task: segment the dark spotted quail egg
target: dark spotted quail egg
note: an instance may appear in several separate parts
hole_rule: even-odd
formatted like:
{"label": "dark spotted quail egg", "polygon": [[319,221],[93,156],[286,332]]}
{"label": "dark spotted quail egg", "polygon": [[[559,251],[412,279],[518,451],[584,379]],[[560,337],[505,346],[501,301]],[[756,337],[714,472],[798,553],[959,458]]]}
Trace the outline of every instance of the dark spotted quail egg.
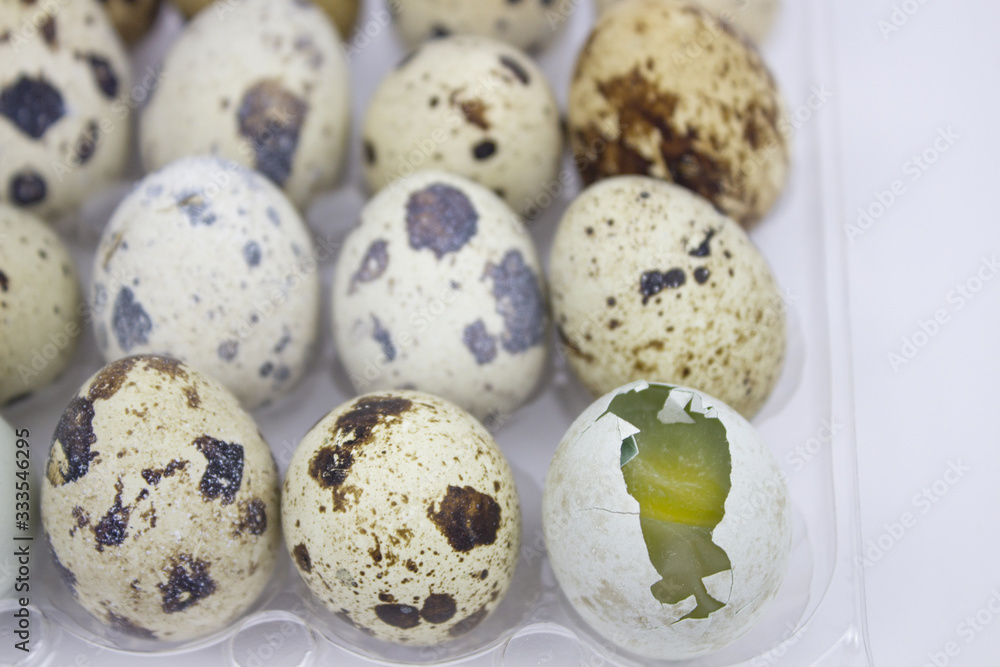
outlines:
{"label": "dark spotted quail egg", "polygon": [[9,0],[0,3],[0,192],[1,200],[50,219],[75,211],[89,196],[119,179],[126,162],[130,133],[131,98],[130,67],[120,40],[102,7],[94,0],[74,0],[70,2],[21,2]]}
{"label": "dark spotted quail egg", "polygon": [[784,361],[786,333],[783,301],[768,264],[739,225],[718,212],[706,200],[676,185],[645,177],[627,176],[603,180],[583,192],[570,206],[559,225],[552,249],[550,272],[553,308],[562,344],[572,368],[595,396],[633,380],[665,381],[691,386],[718,397],[748,418],[757,413],[776,384]]}
{"label": "dark spotted quail egg", "polygon": [[95,257],[91,302],[98,345],[108,361],[135,353],[167,353],[218,379],[250,409],[283,394],[304,374],[319,332],[320,282],[310,234],[295,208],[269,180],[232,162],[203,157],[182,159],[147,177],[121,202],[105,229]]}
{"label": "dark spotted quail egg", "polygon": [[783,125],[784,105],[776,83],[755,46],[702,9],[678,0],[622,0],[603,13],[578,59],[570,90],[568,114],[569,130],[578,165],[586,183],[617,174],[642,174],[675,182],[709,199],[719,210],[747,226],[762,218],[774,205],[785,185],[789,166],[789,150]]}
{"label": "dark spotted quail egg", "polygon": [[414,47],[427,40],[455,34],[477,34],[505,41],[523,49],[537,50],[548,44],[566,22],[568,12],[553,6],[553,0],[398,0],[393,3],[395,24],[406,43]]}
{"label": "dark spotted quail egg", "polygon": [[338,261],[333,284],[333,328],[339,353],[357,392],[394,388],[418,388],[452,400],[481,420],[505,417],[527,399],[541,376],[547,355],[548,314],[543,277],[532,239],[516,215],[492,192],[459,176],[428,170],[403,179],[376,196],[363,210],[360,225],[347,236]]}
{"label": "dark spotted quail egg", "polygon": [[494,611],[510,586],[520,546],[520,510],[514,480],[504,455],[482,425],[457,406],[430,395],[404,390],[363,395],[339,407],[322,419],[303,439],[292,458],[282,493],[284,540],[307,587],[336,615],[380,639],[414,645],[431,645],[457,638],[475,628]]}
{"label": "dark spotted quail egg", "polygon": [[[695,0],[694,4],[701,6],[717,17],[724,23],[732,24],[742,30],[756,43],[762,43],[770,33],[780,8],[780,0]],[[597,0],[598,8],[602,11],[623,0]]]}
{"label": "dark spotted quail egg", "polygon": [[[325,11],[336,24],[341,35],[346,39],[354,26],[361,4],[361,0],[312,0],[315,4]],[[193,15],[212,4],[212,0],[174,0],[174,4],[178,6],[185,15],[189,17]]]}
{"label": "dark spotted quail egg", "polygon": [[682,660],[720,650],[751,629],[781,588],[791,552],[791,509],[784,479],[767,445],[749,423],[725,404],[697,390],[669,385],[638,382],[617,389],[597,400],[573,423],[560,444],[547,474],[542,506],[545,541],[555,577],[574,608],[599,633],[625,649],[659,660]]}
{"label": "dark spotted quail egg", "polygon": [[441,169],[465,176],[495,191],[522,215],[540,209],[558,175],[562,141],[557,103],[541,70],[524,54],[508,45],[474,35],[442,39],[426,44],[383,80],[368,107],[363,128],[366,179],[373,192],[422,168]]}
{"label": "dark spotted quail egg", "polygon": [[0,203],[0,405],[45,387],[67,367],[76,351],[81,329],[82,302],[76,270],[68,250],[50,226],[29,213]]}
{"label": "dark spotted quail egg", "polygon": [[156,356],[138,356],[111,363],[86,382],[58,421],[42,487],[43,524],[54,554],[57,571],[86,610],[116,630],[140,638],[180,641],[214,632],[236,619],[259,595],[272,574],[280,538],[278,480],[272,455],[251,417],[241,409],[236,399],[217,382],[174,360]]}
{"label": "dark spotted quail egg", "polygon": [[345,150],[349,123],[349,76],[339,40],[327,17],[311,3],[292,0],[245,0],[241,2],[224,2],[194,18],[171,48],[164,63],[161,83],[142,117],[140,137],[142,159],[148,170],[156,169],[184,156],[210,154],[250,166],[273,180],[299,208],[305,208],[315,195],[334,186]]}
{"label": "dark spotted quail egg", "polygon": [[134,44],[149,31],[156,19],[162,0],[99,0],[106,10],[111,18],[112,22],[126,43],[130,45]]}

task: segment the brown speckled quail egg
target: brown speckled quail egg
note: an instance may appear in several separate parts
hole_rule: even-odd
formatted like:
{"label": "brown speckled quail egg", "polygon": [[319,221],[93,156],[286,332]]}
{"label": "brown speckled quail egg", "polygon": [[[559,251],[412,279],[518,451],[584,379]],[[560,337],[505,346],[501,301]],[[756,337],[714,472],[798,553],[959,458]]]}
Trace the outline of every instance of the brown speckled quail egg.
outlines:
{"label": "brown speckled quail egg", "polygon": [[566,22],[567,13],[553,7],[552,0],[402,0],[393,3],[395,24],[398,31],[408,45],[415,47],[425,41],[454,34],[477,34],[504,41],[522,49],[535,50],[542,48],[550,42]]}
{"label": "brown speckled quail egg", "polygon": [[236,3],[222,3],[194,18],[174,44],[165,59],[160,83],[142,118],[140,137],[142,161],[150,171],[188,155],[211,154],[255,168],[281,187],[296,205],[304,209],[316,194],[334,187],[345,151],[349,120],[349,76],[339,40],[327,17],[311,3],[292,0],[246,0]]}
{"label": "brown speckled quail egg", "polygon": [[520,512],[516,487],[506,459],[483,426],[460,408],[435,396],[411,391],[396,391],[363,395],[333,410],[308,433],[295,451],[284,484],[282,506],[285,542],[304,582],[330,611],[379,639],[414,645],[438,644],[470,632],[492,613],[505,595],[515,570],[520,542]]}
{"label": "brown speckled quail egg", "polygon": [[570,136],[581,172],[586,183],[617,174],[643,174],[675,182],[711,200],[717,208],[745,226],[762,218],[777,200],[785,184],[789,166],[789,149],[783,129],[784,106],[776,83],[754,45],[703,10],[677,0],[626,0],[609,8],[599,20],[578,59],[570,91],[568,117]]}
{"label": "brown speckled quail egg", "polygon": [[600,634],[624,648],[647,657],[668,660],[689,658],[720,650],[751,629],[778,592],[787,569],[791,547],[791,512],[787,489],[773,455],[754,428],[729,406],[695,389],[637,382],[615,390],[596,401],[573,423],[560,444],[547,474],[542,506],[544,532],[549,559],[560,586],[577,612]]}
{"label": "brown speckled quail egg", "polygon": [[[342,37],[346,38],[353,28],[360,9],[361,0],[312,0],[312,2],[324,10],[335,23]],[[212,0],[173,0],[174,4],[188,17],[193,15],[212,4]]]}
{"label": "brown speckled quail egg", "polygon": [[161,0],[99,0],[106,10],[111,18],[112,22],[126,43],[130,45],[134,44],[149,31],[156,19],[160,8]]}
{"label": "brown speckled quail egg", "polygon": [[464,36],[436,40],[423,46],[384,79],[370,103],[363,128],[366,178],[370,189],[376,191],[395,180],[422,168],[442,169],[470,178],[495,191],[522,215],[540,208],[539,201],[557,178],[562,144],[557,103],[543,73],[527,56],[512,47],[483,37]]}
{"label": "brown speckled quail egg", "polygon": [[689,385],[718,397],[749,419],[756,414],[775,386],[783,364],[786,335],[783,302],[769,266],[740,226],[714,209],[708,201],[676,185],[647,177],[625,176],[601,181],[583,192],[569,207],[558,227],[551,254],[550,275],[553,308],[562,345],[570,364],[595,397],[633,380],[663,381]]}
{"label": "brown speckled quail egg", "polygon": [[[762,43],[770,33],[780,8],[780,0],[695,0],[694,4],[701,6],[725,23],[731,24],[742,30],[756,43]],[[622,0],[597,0],[598,10],[602,11]]]}
{"label": "brown speckled quail egg", "polygon": [[340,356],[358,392],[392,388],[415,388],[452,400],[481,420],[506,417],[527,399],[540,378],[547,356],[548,314],[543,275],[533,242],[516,215],[492,192],[461,177],[433,170],[412,175],[380,193],[363,210],[359,226],[348,235],[340,254],[333,282],[333,329]]}
{"label": "brown speckled quail egg", "polygon": [[132,108],[130,67],[120,40],[102,7],[94,0],[74,0],[70,2],[26,2],[4,1],[0,5],[0,120],[0,199],[51,220],[74,211],[88,198],[120,177],[127,159]]}
{"label": "brown speckled quail egg", "polygon": [[0,405],[45,387],[65,369],[75,353],[81,329],[82,300],[76,271],[68,250],[56,234],[47,224],[25,211],[0,203]]}
{"label": "brown speckled quail egg", "polygon": [[320,285],[310,234],[295,208],[268,179],[239,165],[218,158],[184,158],[144,178],[119,205],[105,229],[95,257],[91,302],[98,345],[108,361],[131,354],[167,353],[218,379],[251,410],[284,393],[304,374],[318,336]]}
{"label": "brown speckled quail egg", "polygon": [[278,477],[270,451],[251,418],[221,384],[170,358],[139,355],[111,363],[86,382],[58,421],[42,487],[42,522],[54,554],[57,570],[84,608],[116,630],[140,638],[179,641],[211,633],[232,622],[255,601],[271,576],[280,538]]}

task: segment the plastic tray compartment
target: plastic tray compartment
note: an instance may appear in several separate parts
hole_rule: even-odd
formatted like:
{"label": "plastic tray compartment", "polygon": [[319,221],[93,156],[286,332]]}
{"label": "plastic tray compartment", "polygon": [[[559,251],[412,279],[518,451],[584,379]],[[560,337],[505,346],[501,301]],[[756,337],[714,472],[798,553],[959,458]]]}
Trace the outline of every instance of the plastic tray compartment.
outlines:
{"label": "plastic tray compartment", "polygon": [[[783,468],[794,504],[794,541],[790,569],[779,595],[758,626],[725,651],[688,663],[696,665],[864,665],[870,662],[865,629],[863,586],[858,554],[857,485],[843,243],[837,224],[839,193],[835,179],[835,95],[825,3],[814,0],[788,0],[764,52],[786,96],[793,123],[793,169],[788,189],[773,214],[750,233],[770,262],[786,297],[790,345],[785,369],[775,393],[755,422]],[[421,649],[391,646],[371,639],[338,620],[312,600],[284,555],[268,588],[252,610],[230,628],[192,644],[171,647],[116,636],[81,610],[42,557],[35,560],[33,652],[13,652],[10,622],[0,624],[0,664],[128,666],[154,664],[268,666],[431,664],[524,667],[531,665],[586,666],[654,664],[621,651],[585,626],[559,591],[546,559],[540,512],[543,479],[549,462],[566,428],[591,401],[556,352],[548,376],[533,401],[494,429],[497,439],[514,467],[524,515],[521,558],[512,588],[495,615],[468,636],[444,646]],[[350,396],[350,385],[335,358],[328,323],[324,326],[324,347],[312,373],[287,397],[255,414],[283,472],[300,437],[324,414]],[[403,48],[389,24],[385,0],[369,1],[349,53],[354,89],[355,128],[380,78],[404,56]],[[31,430],[37,472],[60,412],[83,381],[101,366],[100,357],[88,328],[74,365],[56,384],[4,412],[12,426]],[[318,237],[335,244],[355,221],[365,198],[360,169],[360,139],[355,131],[349,168],[341,189],[317,201],[307,217]],[[539,59],[563,103],[575,57],[594,20],[591,0],[562,0],[553,4],[554,17],[565,11],[568,26]],[[88,282],[97,235],[129,183],[97,196],[69,228],[83,281]],[[545,256],[560,216],[580,186],[567,155],[563,182],[553,188],[553,204],[530,228]],[[158,63],[181,26],[179,15],[169,7],[162,12],[154,34],[132,55],[137,74]],[[11,598],[0,603],[5,619],[17,603]],[[320,267],[329,286],[332,259]]]}

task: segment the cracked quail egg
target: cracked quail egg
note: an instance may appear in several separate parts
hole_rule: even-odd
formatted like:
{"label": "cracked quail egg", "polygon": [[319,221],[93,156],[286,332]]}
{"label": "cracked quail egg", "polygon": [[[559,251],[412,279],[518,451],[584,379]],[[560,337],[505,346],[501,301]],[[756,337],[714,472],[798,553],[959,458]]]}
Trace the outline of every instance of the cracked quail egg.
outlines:
{"label": "cracked quail egg", "polygon": [[119,179],[125,167],[130,136],[130,116],[135,103],[131,97],[131,68],[120,40],[102,7],[94,0],[74,0],[70,2],[22,2],[8,1],[0,3],[0,155],[0,199],[51,220],[75,211],[88,197]]}
{"label": "cracked quail egg", "polygon": [[51,383],[71,362],[78,345],[83,311],[80,287],[75,266],[67,248],[53,230],[43,221],[28,213],[0,202],[0,405],[39,390]]}
{"label": "cracked quail egg", "polygon": [[441,169],[470,178],[496,192],[522,215],[539,212],[557,178],[562,149],[562,140],[557,103],[542,71],[525,55],[509,45],[476,36],[462,36],[436,40],[421,47],[381,82],[368,108],[363,129],[366,179],[370,190],[376,191],[420,168]]}
{"label": "cracked quail egg", "polygon": [[564,10],[565,4],[554,8],[552,0],[398,0],[393,3],[395,26],[407,45],[414,47],[428,40],[455,34],[477,34],[504,41],[520,48],[534,51],[542,48],[552,40],[566,22],[571,10]]}
{"label": "cracked quail egg", "polygon": [[754,45],[704,10],[678,0],[625,0],[604,11],[578,58],[570,90],[568,106],[569,131],[578,166],[586,183],[618,174],[642,174],[675,182],[709,199],[720,210],[747,227],[760,219],[774,206],[786,182],[790,161],[784,105],[778,86]]}
{"label": "cracked quail egg", "polygon": [[281,395],[304,375],[319,333],[320,282],[310,234],[295,208],[275,186],[262,176],[232,162],[202,157],[182,159],[144,178],[119,205],[105,229],[95,255],[91,301],[98,346],[108,361],[135,353],[168,353],[219,380],[251,410]]}
{"label": "cracked quail egg", "polygon": [[559,336],[571,367],[595,397],[627,382],[641,379],[682,383],[715,395],[749,419],[757,413],[773,390],[783,366],[786,338],[784,301],[767,263],[740,225],[716,211],[708,201],[676,185],[648,177],[624,176],[604,180],[588,188],[570,205],[558,227],[551,252],[550,279],[553,309]]}
{"label": "cracked quail egg", "polygon": [[725,404],[696,390],[669,385],[638,382],[619,388],[596,401],[573,423],[557,449],[546,479],[542,509],[546,545],[555,576],[573,607],[593,629],[625,649],[647,657],[670,660],[689,658],[720,650],[751,629],[779,590],[787,567],[791,545],[791,514],[785,482],[773,456],[752,426]]}
{"label": "cracked quail egg", "polygon": [[548,313],[543,276],[532,239],[517,216],[494,193],[459,176],[428,170],[403,179],[376,196],[362,211],[360,224],[345,239],[334,275],[332,314],[336,345],[356,391],[411,387],[453,400],[480,420],[504,419],[528,398],[541,376],[547,356]]}
{"label": "cracked quail egg", "polygon": [[[756,43],[761,44],[770,33],[780,8],[780,0],[695,0],[694,3],[704,8],[725,23],[732,24],[742,30]],[[599,11],[603,11],[622,0],[597,0]]]}
{"label": "cracked quail egg", "polygon": [[258,170],[279,186],[299,208],[305,209],[314,196],[334,187],[345,152],[349,127],[350,82],[339,39],[326,16],[310,2],[291,0],[245,0],[236,3],[224,2],[194,18],[173,45],[165,59],[159,85],[141,119],[140,138],[142,161],[150,171],[185,156],[207,154],[232,160]]}
{"label": "cracked quail egg", "polygon": [[253,420],[222,385],[171,358],[139,355],[111,363],[86,382],[58,421],[42,486],[43,525],[53,552],[56,569],[84,609],[117,631],[139,638],[179,641],[215,632],[239,617],[261,593],[272,572],[280,539],[278,481],[275,463]]}
{"label": "cracked quail egg", "polygon": [[284,484],[282,506],[285,542],[299,573],[313,594],[335,615],[376,638],[418,646],[442,643],[472,631],[496,609],[511,583],[519,554],[521,523],[517,490],[506,459],[486,429],[465,411],[435,396],[411,391],[393,391],[363,395],[331,411],[305,436],[292,458]]}

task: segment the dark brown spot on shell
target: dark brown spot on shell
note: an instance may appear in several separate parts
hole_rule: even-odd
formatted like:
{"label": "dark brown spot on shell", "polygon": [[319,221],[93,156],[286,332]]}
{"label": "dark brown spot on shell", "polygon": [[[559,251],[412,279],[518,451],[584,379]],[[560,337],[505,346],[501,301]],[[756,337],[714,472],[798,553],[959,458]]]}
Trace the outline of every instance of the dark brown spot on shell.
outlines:
{"label": "dark brown spot on shell", "polygon": [[111,399],[121,388],[125,382],[136,361],[137,357],[128,357],[110,363],[100,370],[91,383],[88,392],[88,396],[91,401]]}
{"label": "dark brown spot on shell", "polygon": [[710,277],[710,272],[707,268],[703,267],[697,267],[694,272],[694,278],[698,284],[704,284]]}
{"label": "dark brown spot on shell", "polygon": [[169,462],[164,468],[148,468],[141,471],[141,475],[148,484],[155,486],[160,482],[162,478],[173,476],[176,472],[185,468],[188,463],[187,459],[179,461],[175,459]]}
{"label": "dark brown spot on shell", "polygon": [[427,515],[435,524],[454,550],[467,553],[477,546],[494,544],[501,519],[501,510],[499,504],[491,496],[479,492],[471,486],[459,487],[450,485],[444,498],[439,502],[437,511],[433,502],[427,509]]}
{"label": "dark brown spot on shell", "polygon": [[86,164],[92,157],[96,149],[100,139],[100,129],[98,125],[95,121],[91,121],[85,128],[78,140],[75,149],[77,160],[80,165]]}
{"label": "dark brown spot on shell", "polygon": [[419,610],[415,607],[409,605],[399,604],[380,604],[375,606],[374,610],[379,619],[386,624],[402,629],[411,629],[420,624]]}
{"label": "dark brown spot on shell", "polygon": [[480,161],[488,159],[494,155],[498,149],[497,144],[492,140],[487,139],[476,144],[473,148],[473,155],[475,159]]}
{"label": "dark brown spot on shell", "polygon": [[178,359],[156,355],[143,355],[136,358],[145,363],[144,370],[153,370],[169,377],[175,381],[184,379],[188,379],[188,374],[183,364]]}
{"label": "dark brown spot on shell", "polygon": [[191,409],[197,409],[200,405],[200,397],[195,387],[186,387],[183,389],[188,405]]}
{"label": "dark brown spot on shell", "polygon": [[221,497],[223,506],[232,503],[241,486],[244,463],[244,447],[239,444],[231,444],[218,440],[207,435],[203,435],[195,440],[193,444],[199,452],[204,455],[208,463],[199,487],[204,501],[211,501]]}
{"label": "dark brown spot on shell", "polygon": [[88,473],[90,461],[98,456],[98,452],[91,450],[91,445],[97,441],[93,429],[94,405],[88,398],[76,397],[70,403],[60,418],[54,434],[53,449],[58,441],[66,460],[64,468],[57,468],[51,454],[48,466],[48,479],[56,487],[78,480]]}
{"label": "dark brown spot on shell", "polygon": [[92,529],[95,536],[95,547],[97,551],[102,552],[105,546],[120,546],[128,535],[127,529],[131,511],[130,507],[122,505],[122,494],[124,486],[120,476],[115,486],[116,493],[112,507]]}
{"label": "dark brown spot on shell", "polygon": [[420,611],[420,616],[423,620],[433,624],[439,624],[444,623],[452,619],[456,613],[457,607],[455,600],[451,595],[440,593],[435,593],[428,596],[425,600]]}
{"label": "dark brown spot on shell", "polygon": [[348,293],[354,293],[359,284],[373,281],[382,276],[388,266],[389,259],[387,250],[388,242],[383,239],[377,239],[370,244],[363,258],[360,266],[352,276]]}
{"label": "dark brown spot on shell", "polygon": [[471,100],[466,100],[457,102],[459,108],[468,123],[473,125],[483,130],[487,130],[491,127],[486,115],[488,108],[482,100],[476,99]]}
{"label": "dark brown spot on shell", "polygon": [[393,361],[396,357],[396,348],[392,341],[391,334],[382,324],[379,319],[372,314],[373,332],[373,338],[380,346],[387,361]]}
{"label": "dark brown spot on shell", "polygon": [[128,287],[123,287],[116,298],[112,318],[112,327],[116,340],[123,351],[128,352],[135,347],[148,343],[148,337],[152,329],[152,320],[139,302],[135,298],[133,291]]}
{"label": "dark brown spot on shell", "polygon": [[45,200],[47,193],[47,183],[38,173],[32,170],[25,170],[15,174],[10,178],[8,189],[10,199],[17,204],[24,206],[30,206]]}
{"label": "dark brown spot on shell", "polygon": [[35,140],[40,139],[52,125],[56,124],[65,114],[65,105],[61,93],[43,78],[32,78],[22,75],[15,83],[4,88],[0,93],[0,116],[4,116],[23,133]]}
{"label": "dark brown spot on shell", "polygon": [[686,282],[686,276],[683,270],[675,268],[662,273],[658,271],[648,271],[643,273],[640,279],[640,292],[643,297],[642,304],[646,305],[649,299],[665,289],[674,289],[683,286]]}
{"label": "dark brown spot on shell", "polygon": [[287,90],[277,80],[264,80],[249,88],[243,98],[238,115],[240,133],[251,142],[255,157],[255,168],[279,185],[284,185],[291,173],[301,129],[308,111],[308,104]]}
{"label": "dark brown spot on shell", "polygon": [[47,20],[41,25],[41,32],[46,43],[51,47],[56,45],[57,39],[57,24],[54,16],[49,16]]}
{"label": "dark brown spot on shell", "polygon": [[266,506],[263,500],[255,498],[250,501],[241,501],[240,505],[242,516],[237,528],[238,533],[248,532],[253,535],[258,536],[262,535],[267,529],[267,521]]}
{"label": "dark brown spot on shell", "polygon": [[710,256],[711,252],[711,248],[710,244],[717,232],[713,229],[709,229],[706,233],[705,237],[701,243],[695,248],[688,252],[689,256],[702,258]]}
{"label": "dark brown spot on shell", "polygon": [[530,83],[530,76],[522,65],[515,59],[507,55],[500,56],[500,61],[503,66],[512,72],[515,76],[522,84],[527,85]]}
{"label": "dark brown spot on shell", "polygon": [[109,99],[114,99],[117,95],[119,87],[118,77],[111,64],[107,59],[94,53],[90,53],[82,56],[78,53],[77,58],[85,59],[88,63],[91,69],[94,79],[102,93]]}
{"label": "dark brown spot on shell", "polygon": [[312,565],[310,555],[307,548],[304,544],[300,543],[293,548],[292,553],[294,559],[299,569],[307,573],[311,573],[312,569]]}
{"label": "dark brown spot on shell", "polygon": [[505,350],[512,354],[523,352],[542,342],[546,331],[547,314],[546,305],[538,278],[526,263],[520,251],[512,250],[507,252],[499,265],[488,264],[485,274],[494,282],[492,291],[497,304],[496,310],[504,319],[505,329],[501,337],[501,343]]}
{"label": "dark brown spot on shell", "polygon": [[216,584],[209,574],[210,563],[196,558],[188,554],[184,554],[172,559],[169,565],[164,568],[164,572],[168,574],[168,580],[166,584],[156,584],[161,593],[161,606],[163,611],[168,614],[182,611],[214,593],[216,589]]}
{"label": "dark brown spot on shell", "polygon": [[442,258],[446,253],[459,251],[476,233],[479,216],[468,197],[461,191],[448,185],[439,183],[430,185],[423,189],[412,194],[407,202],[407,229],[410,246],[416,250],[427,248],[433,251],[438,259]]}
{"label": "dark brown spot on shell", "polygon": [[561,325],[557,325],[556,330],[559,340],[565,351],[588,363],[592,363],[596,360],[591,353],[584,352],[574,340],[569,337],[569,336]]}

